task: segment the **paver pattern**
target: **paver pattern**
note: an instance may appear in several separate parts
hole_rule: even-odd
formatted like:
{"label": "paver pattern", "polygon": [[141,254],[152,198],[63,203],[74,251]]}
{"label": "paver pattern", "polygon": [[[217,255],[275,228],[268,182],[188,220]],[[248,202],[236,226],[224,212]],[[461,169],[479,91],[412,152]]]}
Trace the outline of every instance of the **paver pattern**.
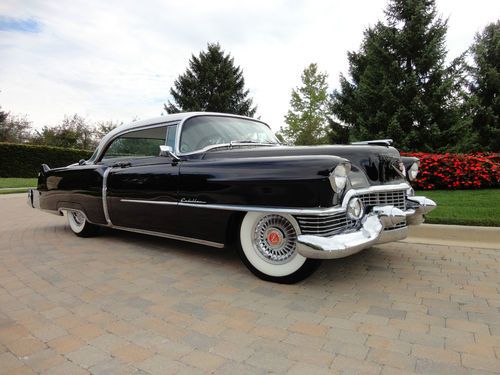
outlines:
{"label": "paver pattern", "polygon": [[109,230],[97,238],[81,239],[71,233],[65,219],[30,209],[22,196],[0,196],[0,374],[204,374],[266,374],[271,373],[310,374],[360,373],[375,374],[427,373],[478,374],[500,373],[500,250],[395,243],[376,247],[342,260],[325,262],[315,275],[298,285],[280,285],[263,282],[251,275],[230,248],[221,250],[157,238]]}

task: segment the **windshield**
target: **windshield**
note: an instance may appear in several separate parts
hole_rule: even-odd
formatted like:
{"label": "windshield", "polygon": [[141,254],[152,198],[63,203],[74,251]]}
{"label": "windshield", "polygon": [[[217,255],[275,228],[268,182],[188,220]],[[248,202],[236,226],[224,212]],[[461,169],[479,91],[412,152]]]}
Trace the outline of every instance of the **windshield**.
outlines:
{"label": "windshield", "polygon": [[255,121],[239,118],[212,116],[200,116],[189,119],[184,123],[180,140],[180,153],[188,153],[200,150],[206,147],[220,144],[241,143],[270,144],[279,144],[271,130],[265,124]]}

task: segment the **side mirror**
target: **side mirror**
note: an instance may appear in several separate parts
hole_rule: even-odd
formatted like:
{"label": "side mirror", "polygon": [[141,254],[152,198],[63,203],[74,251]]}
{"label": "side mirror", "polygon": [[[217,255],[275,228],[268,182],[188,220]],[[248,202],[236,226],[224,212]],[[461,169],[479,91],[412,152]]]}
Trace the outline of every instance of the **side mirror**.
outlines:
{"label": "side mirror", "polygon": [[169,157],[173,159],[174,161],[178,161],[180,160],[173,152],[173,150],[171,146],[164,145],[160,145],[160,153],[159,155],[163,157]]}

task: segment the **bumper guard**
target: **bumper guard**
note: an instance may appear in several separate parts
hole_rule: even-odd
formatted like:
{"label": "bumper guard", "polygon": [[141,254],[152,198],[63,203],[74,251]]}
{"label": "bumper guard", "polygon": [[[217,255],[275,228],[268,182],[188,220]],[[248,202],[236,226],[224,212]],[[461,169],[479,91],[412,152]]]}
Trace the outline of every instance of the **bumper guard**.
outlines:
{"label": "bumper guard", "polygon": [[297,241],[297,249],[298,253],[307,258],[321,259],[329,259],[342,258],[354,254],[375,244],[400,240],[407,236],[408,230],[407,226],[399,228],[384,231],[385,228],[390,228],[406,220],[408,224],[413,225],[422,223],[424,219],[423,215],[433,210],[436,206],[435,202],[427,198],[413,196],[407,198],[407,210],[404,211],[394,206],[375,206],[362,220],[362,224],[360,229],[347,233],[343,233],[328,237],[324,237],[313,235],[299,235]]}

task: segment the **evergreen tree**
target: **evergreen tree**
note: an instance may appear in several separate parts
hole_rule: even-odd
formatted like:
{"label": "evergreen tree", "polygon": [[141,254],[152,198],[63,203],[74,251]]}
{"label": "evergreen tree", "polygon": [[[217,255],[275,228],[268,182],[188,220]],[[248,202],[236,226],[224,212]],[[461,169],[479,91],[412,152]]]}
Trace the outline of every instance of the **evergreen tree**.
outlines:
{"label": "evergreen tree", "polygon": [[482,33],[478,33],[475,38],[475,41],[471,48],[474,65],[470,67],[471,84],[470,85],[471,97],[469,102],[469,106],[472,117],[472,130],[475,136],[474,140],[476,144],[473,148],[486,151],[500,151],[500,35],[500,21],[487,25]]}
{"label": "evergreen tree", "polygon": [[327,74],[318,71],[317,64],[310,64],[303,72],[301,78],[302,82],[302,86],[293,89],[290,102],[291,107],[285,117],[286,126],[280,129],[280,134],[286,143],[298,145],[311,145],[328,143],[329,139],[328,129],[330,113],[330,101],[328,93]]}
{"label": "evergreen tree", "polygon": [[249,116],[254,116],[256,109],[253,105],[253,100],[248,97],[250,91],[245,89],[245,84],[242,71],[239,66],[234,66],[234,60],[229,54],[225,54],[220,45],[216,44],[208,44],[207,51],[200,52],[199,56],[192,56],[189,62],[189,67],[184,74],[181,74],[175,82],[174,87],[170,89],[170,93],[173,98],[173,102],[169,101],[164,107],[167,113],[175,113],[183,111],[208,111],[228,113]]}
{"label": "evergreen tree", "polygon": [[384,138],[393,138],[398,146],[405,150],[436,150],[448,147],[449,143],[453,142],[452,127],[457,118],[458,104],[454,94],[455,70],[445,66],[446,51],[444,46],[447,22],[438,17],[434,0],[389,0],[385,22],[379,22],[373,27],[366,29],[360,51],[348,53],[350,79],[340,76],[340,89],[333,92],[333,101],[332,110],[339,120],[351,126],[353,135],[357,140]]}

